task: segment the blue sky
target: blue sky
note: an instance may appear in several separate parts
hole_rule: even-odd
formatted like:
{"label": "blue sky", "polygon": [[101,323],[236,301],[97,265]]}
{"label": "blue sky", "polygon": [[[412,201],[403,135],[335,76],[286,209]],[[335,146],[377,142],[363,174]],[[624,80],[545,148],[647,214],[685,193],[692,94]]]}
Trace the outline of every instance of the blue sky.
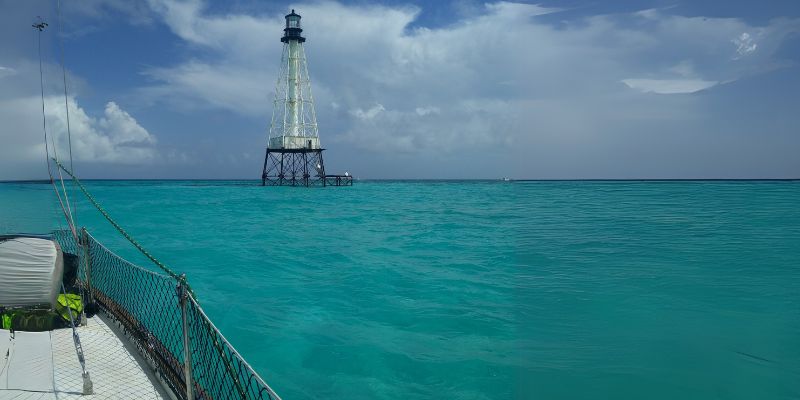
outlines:
{"label": "blue sky", "polygon": [[[63,3],[63,33],[76,170],[84,178],[259,178],[280,54],[283,17],[292,7],[303,16],[308,60],[327,169],[366,178],[800,178],[800,115],[800,1],[542,1],[538,2],[402,1],[223,2],[160,0],[137,1],[93,0]],[[65,118],[54,1],[0,1],[0,171],[0,179],[46,178],[42,140],[36,38],[30,24],[38,14],[52,24],[42,37],[48,126],[62,155],[66,152]]]}

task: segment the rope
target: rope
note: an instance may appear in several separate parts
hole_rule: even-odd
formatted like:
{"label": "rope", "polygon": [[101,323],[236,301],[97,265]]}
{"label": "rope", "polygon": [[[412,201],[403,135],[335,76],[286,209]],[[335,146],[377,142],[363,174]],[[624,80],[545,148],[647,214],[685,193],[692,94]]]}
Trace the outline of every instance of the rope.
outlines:
{"label": "rope", "polygon": [[[68,169],[56,159],[52,159],[58,167],[70,176],[87,198],[115,229],[144,255],[171,277],[179,282],[179,284],[184,285],[193,302],[198,305],[197,310],[200,310],[197,298],[190,286],[186,280],[185,275],[179,275],[170,269],[153,256],[145,249],[115,221],[111,217],[94,198],[76,176]],[[229,374],[238,393],[243,399],[247,397],[244,389],[235,372],[231,362],[226,355],[222,345],[217,339],[215,333],[216,329],[212,329],[213,324],[206,320],[204,313],[201,322],[207,333],[210,336],[212,345],[217,351],[225,368]],[[270,388],[268,394],[277,396]]]}
{"label": "rope", "polygon": [[[179,275],[170,269],[153,256],[145,249],[115,221],[111,217],[94,198],[76,176],[62,164],[58,160],[53,159],[57,166],[69,175],[87,198],[104,217],[135,247],[144,255],[171,277],[177,280],[181,285],[185,285],[187,291],[194,302],[199,305],[197,298],[190,286],[186,280],[185,275]],[[212,344],[216,349],[221,358],[226,369],[232,378],[235,388],[242,398],[246,398],[245,392],[234,371],[233,368],[224,351],[213,332],[212,325],[204,319],[202,319],[203,326],[211,337]]]}
{"label": "rope", "polygon": [[78,178],[68,169],[56,159],[53,159],[57,166],[61,168],[66,174],[68,174],[83,193],[92,204],[119,233],[123,235],[132,245],[157,266],[171,277],[186,285],[190,293],[194,296],[194,294],[185,279],[185,278],[173,271],[152,255],[128,233],[117,223],[95,199],[88,191]]}
{"label": "rope", "polygon": [[[153,362],[158,375],[179,399],[186,390],[186,385],[191,383],[195,399],[204,399],[281,400],[275,393],[242,357],[207,316],[195,297],[179,288],[176,295],[175,280],[162,272],[137,266],[110,251],[87,232],[86,237],[86,246],[89,250],[84,257],[92,260],[84,268],[91,268],[91,285],[86,281],[79,282],[79,286],[90,286],[97,305],[119,322],[142,353]],[[66,230],[54,231],[54,238],[61,243],[64,250],[75,251],[79,246]],[[188,334],[190,344],[189,349],[191,356],[191,377],[186,379],[185,339]],[[185,328],[182,319],[185,315],[189,325]]]}

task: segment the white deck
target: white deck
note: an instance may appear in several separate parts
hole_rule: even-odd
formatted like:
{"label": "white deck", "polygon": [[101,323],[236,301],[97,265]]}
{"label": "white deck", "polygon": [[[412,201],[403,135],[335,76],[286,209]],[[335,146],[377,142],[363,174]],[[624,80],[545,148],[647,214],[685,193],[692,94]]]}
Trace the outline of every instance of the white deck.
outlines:
{"label": "white deck", "polygon": [[[83,346],[86,363],[94,388],[94,394],[90,396],[81,396],[82,385],[81,368],[76,355],[71,329],[61,329],[49,332],[39,333],[17,332],[15,337],[29,342],[34,339],[40,345],[38,349],[34,346],[17,346],[13,356],[17,360],[8,366],[20,365],[20,369],[30,367],[30,363],[20,361],[41,359],[41,346],[45,346],[48,341],[53,362],[38,362],[38,370],[36,380],[51,378],[51,382],[39,382],[35,386],[29,383],[32,374],[28,373],[26,381],[21,383],[28,390],[4,388],[22,387],[10,381],[19,374],[8,367],[3,378],[7,382],[0,382],[0,399],[76,399],[84,397],[88,399],[169,399],[147,364],[143,362],[136,351],[123,337],[122,341],[103,319],[97,316],[89,319],[87,325],[77,328]],[[0,356],[0,367],[6,357],[5,351]]]}

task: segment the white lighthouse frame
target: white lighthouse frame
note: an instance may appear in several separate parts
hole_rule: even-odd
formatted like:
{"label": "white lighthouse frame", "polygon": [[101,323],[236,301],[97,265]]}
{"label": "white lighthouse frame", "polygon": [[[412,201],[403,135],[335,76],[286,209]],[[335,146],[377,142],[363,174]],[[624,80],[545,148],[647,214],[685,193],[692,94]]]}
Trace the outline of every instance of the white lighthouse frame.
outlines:
{"label": "white lighthouse frame", "polygon": [[[321,149],[320,145],[317,121],[304,47],[303,43],[305,39],[298,35],[286,35],[282,52],[280,73],[276,84],[270,128],[268,148],[273,149]],[[295,14],[293,9],[291,14],[287,17],[287,28],[300,28],[300,16]]]}

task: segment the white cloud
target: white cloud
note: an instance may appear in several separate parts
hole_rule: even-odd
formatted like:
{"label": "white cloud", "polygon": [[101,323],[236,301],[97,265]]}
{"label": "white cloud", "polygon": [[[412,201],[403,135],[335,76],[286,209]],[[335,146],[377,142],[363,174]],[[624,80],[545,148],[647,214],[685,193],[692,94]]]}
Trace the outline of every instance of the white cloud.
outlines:
{"label": "white cloud", "polygon": [[129,114],[123,110],[114,102],[108,102],[104,110],[105,116],[98,121],[97,126],[106,132],[112,144],[116,145],[139,144],[154,144],[156,140],[146,129],[139,125],[135,119]]}
{"label": "white cloud", "polygon": [[672,94],[693,93],[710,88],[720,83],[716,81],[708,81],[697,79],[625,79],[621,81],[630,88],[639,90],[645,93]]}
{"label": "white cloud", "polygon": [[16,70],[12,68],[8,67],[0,66],[0,78],[11,76],[16,74]]}
{"label": "white cloud", "polygon": [[[87,168],[108,171],[110,167],[116,171],[134,170],[133,166],[142,166],[163,163],[185,163],[186,156],[179,151],[172,150],[173,155],[163,154],[157,146],[157,138],[117,101],[106,101],[98,110],[88,107],[80,101],[79,93],[88,87],[87,83],[67,70],[70,93],[67,99],[73,160],[83,166],[90,164],[102,164],[102,166]],[[40,85],[39,63],[25,58],[8,57],[10,63],[4,64],[0,72],[13,69],[15,76],[0,78],[0,179],[46,178],[45,153]],[[63,92],[61,67],[53,64],[43,63],[45,118],[52,157],[57,152],[61,160],[68,159],[69,149],[67,129],[67,116]]]}
{"label": "white cloud", "polygon": [[354,109],[350,111],[351,115],[352,115],[361,120],[371,120],[375,118],[378,114],[385,110],[384,106],[380,104],[376,104],[376,105],[366,110],[359,108]]}
{"label": "white cloud", "polygon": [[749,33],[745,32],[731,41],[737,46],[736,52],[741,56],[743,56],[753,52],[757,50],[757,45]]}
{"label": "white cloud", "polygon": [[418,107],[415,109],[416,113],[420,116],[425,116],[431,114],[440,114],[441,110],[437,107],[431,106],[427,106],[429,107]]}
{"label": "white cloud", "polygon": [[[113,102],[107,103],[104,112],[104,116],[100,118],[91,117],[77,103],[74,97],[70,97],[68,102],[69,106],[69,117],[73,155],[76,161],[127,164],[146,164],[154,161],[157,153],[152,145],[156,139],[135,121],[128,113],[122,110]],[[46,111],[48,118],[48,134],[56,138],[56,146],[60,151],[59,156],[63,158],[68,148],[67,125],[67,119],[63,98],[59,96],[46,97]]]}
{"label": "white cloud", "polygon": [[[271,111],[271,97],[268,82],[274,80],[262,71],[254,69],[253,65],[230,62],[211,64],[193,60],[173,68],[150,68],[144,74],[155,80],[167,84],[147,87],[139,89],[139,93],[149,103],[167,102],[181,109],[215,108],[226,109],[240,114],[262,116],[268,115]],[[253,82],[261,82],[260,86]]]}
{"label": "white cloud", "polygon": [[489,12],[502,17],[524,20],[531,17],[550,14],[562,11],[564,10],[560,8],[554,8],[544,7],[533,4],[527,4],[502,1],[494,3],[486,3],[485,6]]}
{"label": "white cloud", "polygon": [[[98,118],[91,117],[77,103],[74,97],[70,97],[68,101],[73,158],[77,161],[122,164],[138,164],[149,163],[156,159],[155,138],[126,112],[110,101],[106,106],[104,117]],[[30,168],[31,164],[44,166],[45,151],[42,127],[41,97],[32,96],[0,100],[0,121],[4,122],[0,134],[0,139],[4,144],[0,149],[0,169],[7,171],[11,168],[19,169]],[[66,118],[63,96],[45,96],[46,118],[51,157],[57,152],[60,159],[65,160],[68,156],[68,140]]]}
{"label": "white cloud", "polygon": [[[379,103],[367,110],[356,109],[349,112],[353,118],[345,134],[334,138],[335,141],[353,144],[362,149],[381,152],[419,153],[434,154],[478,146],[507,145],[513,142],[513,134],[510,130],[510,123],[513,119],[509,112],[510,102],[496,101],[460,101],[454,104],[446,116],[442,117],[441,112],[437,107],[417,108],[409,110],[387,110]],[[421,116],[429,116],[424,124],[419,123]]]}

